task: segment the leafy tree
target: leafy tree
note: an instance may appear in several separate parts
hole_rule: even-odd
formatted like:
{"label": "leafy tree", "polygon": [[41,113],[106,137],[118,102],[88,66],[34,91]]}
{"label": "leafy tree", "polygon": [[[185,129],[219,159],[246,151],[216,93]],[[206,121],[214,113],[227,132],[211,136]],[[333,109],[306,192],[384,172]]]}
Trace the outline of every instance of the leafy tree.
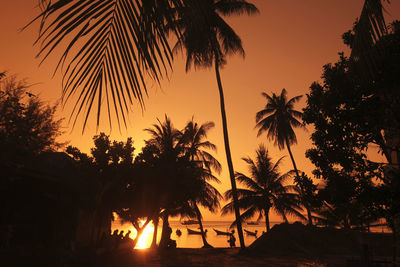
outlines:
{"label": "leafy tree", "polygon": [[[298,195],[293,192],[293,186],[287,185],[283,185],[290,176],[290,172],[282,175],[279,172],[279,166],[282,160],[282,157],[274,164],[268,154],[268,150],[261,144],[256,153],[256,159],[254,160],[249,157],[242,159],[248,164],[250,176],[236,172],[236,180],[240,183],[244,185],[247,189],[238,189],[239,200],[238,198],[239,207],[245,211],[241,215],[241,219],[246,220],[251,218],[258,213],[259,214],[258,221],[264,216],[266,221],[266,228],[268,232],[270,228],[269,213],[271,209],[275,210],[287,222],[286,214],[291,214],[303,219],[305,217],[297,210],[301,209],[299,205]],[[226,214],[233,211],[233,201],[222,207],[222,214]],[[228,190],[225,194],[226,199],[232,199],[232,190]]]}
{"label": "leafy tree", "polygon": [[65,145],[55,140],[62,134],[61,127],[62,119],[57,119],[55,114],[57,109],[57,105],[47,105],[36,96],[29,91],[29,87],[25,81],[18,81],[14,75],[1,81],[0,84],[0,142],[1,162],[12,161],[26,161],[27,157],[31,157],[45,151],[54,151]]}
{"label": "leafy tree", "polygon": [[[390,184],[386,170],[384,173],[380,165],[367,159],[367,149],[374,145],[380,149],[389,163],[389,168],[396,168],[396,139],[398,135],[399,116],[397,111],[400,107],[398,88],[399,54],[399,38],[396,32],[396,23],[394,23],[387,35],[382,36],[376,44],[365,49],[375,55],[374,61],[376,65],[374,76],[367,79],[359,71],[365,62],[346,57],[342,52],[338,62],[324,66],[323,83],[315,83],[311,85],[310,92],[307,96],[307,106],[304,110],[304,122],[314,125],[315,131],[312,136],[314,147],[307,151],[306,155],[316,166],[314,174],[327,180],[332,190],[348,188],[350,190],[341,190],[343,199],[331,198],[329,204],[337,207],[342,206],[346,209],[340,212],[342,217],[346,214],[358,212],[360,217],[375,217],[378,198],[374,200],[376,193],[370,193],[378,188],[373,186],[372,180]],[[346,44],[351,44],[354,37],[354,32],[350,31],[343,35]],[[349,211],[350,207],[349,202],[363,208]],[[369,196],[365,198],[366,192],[370,192]],[[362,212],[370,215],[361,216]],[[334,195],[333,190],[330,195]]]}
{"label": "leafy tree", "polygon": [[220,98],[220,104],[225,147],[226,154],[232,189],[233,199],[235,207],[235,214],[237,222],[238,232],[241,248],[245,247],[241,223],[239,219],[240,215],[239,209],[237,205],[237,200],[236,185],[233,166],[230,149],[224,99],[223,89],[220,74],[220,69],[226,62],[227,56],[232,54],[239,53],[244,56],[244,52],[241,39],[229,25],[224,21],[223,16],[246,13],[249,15],[259,12],[254,5],[242,0],[208,0],[206,1],[187,1],[185,5],[177,11],[177,15],[178,19],[176,23],[180,33],[175,49],[184,49],[186,52],[186,70],[188,71],[192,65],[196,67],[211,67],[214,65]]}
{"label": "leafy tree", "polygon": [[124,200],[123,196],[127,194],[126,189],[129,179],[133,174],[133,154],[134,150],[132,138],[128,138],[126,142],[110,141],[108,135],[101,133],[93,137],[94,146],[91,150],[91,156],[86,155],[77,148],[70,146],[66,150],[75,160],[79,164],[81,172],[87,175],[87,181],[92,189],[91,200],[92,204],[85,223],[88,229],[91,229],[88,237],[94,245],[97,243],[103,234],[109,234],[111,230],[111,222],[113,219],[113,212],[127,208],[128,204]]}

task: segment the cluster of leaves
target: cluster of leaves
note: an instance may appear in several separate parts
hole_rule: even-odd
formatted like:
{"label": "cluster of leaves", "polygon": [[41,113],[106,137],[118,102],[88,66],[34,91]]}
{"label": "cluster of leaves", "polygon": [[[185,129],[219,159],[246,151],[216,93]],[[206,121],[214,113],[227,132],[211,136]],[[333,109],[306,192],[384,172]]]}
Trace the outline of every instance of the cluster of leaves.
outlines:
{"label": "cluster of leaves", "polygon": [[62,134],[61,127],[62,119],[56,119],[56,115],[57,105],[50,106],[45,104],[36,96],[29,92],[29,87],[25,81],[19,81],[14,77],[10,77],[0,81],[0,148],[2,161],[7,160],[14,160],[18,159],[23,160],[30,156],[37,155],[44,151],[55,151],[63,145],[55,140]]}
{"label": "cluster of leaves", "polygon": [[[134,158],[134,150],[132,138],[128,138],[126,142],[111,142],[108,136],[103,133],[94,137],[94,146],[91,150],[90,156],[73,147],[67,147],[67,153],[71,155],[80,166],[81,172],[86,174],[93,185],[93,195],[95,211],[99,228],[104,227],[110,223],[113,211],[117,213],[120,218],[133,224],[139,232],[151,221],[157,220],[161,213],[167,214],[166,217],[179,215],[193,217],[198,217],[197,203],[213,211],[219,206],[220,193],[207,181],[220,181],[212,174],[212,170],[219,171],[221,167],[217,160],[204,149],[215,148],[213,144],[204,139],[208,130],[213,127],[213,123],[207,123],[199,126],[191,120],[182,131],[175,129],[167,116],[165,122],[157,124],[152,128],[146,129],[152,136],[138,155]],[[144,226],[140,223],[143,219],[147,220]]]}
{"label": "cluster of leaves", "polygon": [[[294,185],[286,185],[288,179],[292,177],[292,171],[281,175],[279,168],[283,158],[281,158],[275,163],[273,163],[265,146],[261,145],[256,152],[256,156],[255,161],[249,157],[242,158],[248,165],[250,176],[237,172],[235,176],[238,182],[246,188],[238,188],[239,203],[239,207],[244,211],[241,216],[241,220],[248,220],[258,214],[258,220],[264,217],[266,221],[266,230],[270,230],[269,214],[272,209],[284,219],[287,223],[287,215],[291,215],[304,220],[305,218],[301,213],[301,202],[300,195],[296,193]],[[233,211],[233,201],[222,208],[222,215]],[[225,198],[232,199],[232,190],[228,190],[225,194]]]}
{"label": "cluster of leaves", "polygon": [[[377,183],[388,184],[388,175],[384,171],[381,164],[375,163],[368,160],[367,155],[368,149],[372,146],[378,147],[385,156],[388,162],[392,163],[392,152],[399,154],[399,150],[395,140],[398,136],[399,122],[400,96],[398,88],[399,80],[400,40],[398,32],[398,22],[394,22],[389,33],[381,38],[376,44],[369,48],[369,52],[375,56],[374,62],[376,71],[373,76],[365,76],[361,70],[366,66],[364,61],[346,57],[341,53],[338,63],[325,65],[322,77],[323,83],[313,83],[307,96],[307,105],[304,111],[303,120],[308,124],[313,124],[315,131],[311,137],[314,147],[306,151],[306,155],[316,167],[313,174],[327,181],[325,188],[319,192],[325,202],[325,212],[339,224],[346,227],[350,224],[361,225],[360,218],[366,222],[381,216],[377,210],[379,197],[375,194],[378,189]],[[353,44],[354,32],[350,31],[343,35],[346,44]]]}

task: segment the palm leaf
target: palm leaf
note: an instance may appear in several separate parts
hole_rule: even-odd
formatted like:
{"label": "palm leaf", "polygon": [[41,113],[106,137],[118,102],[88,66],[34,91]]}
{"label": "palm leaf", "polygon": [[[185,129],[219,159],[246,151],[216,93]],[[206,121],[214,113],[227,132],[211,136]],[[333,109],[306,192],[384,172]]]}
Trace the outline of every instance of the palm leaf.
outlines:
{"label": "palm leaf", "polygon": [[[111,112],[116,114],[118,125],[123,122],[125,126],[131,105],[136,101],[144,108],[144,94],[147,94],[146,75],[158,82],[168,71],[171,66],[172,53],[167,42],[167,30],[163,24],[165,20],[171,21],[170,5],[179,5],[181,0],[158,1],[105,0],[101,1],[83,0],[60,0],[50,1],[40,0],[40,6],[42,11],[32,22],[41,20],[39,36],[36,42],[41,45],[38,56],[42,58],[42,62],[57,49],[66,44],[66,48],[59,60],[55,70],[61,68],[63,72],[63,86],[62,97],[64,105],[70,98],[75,97],[76,104],[72,106],[70,121],[74,116],[74,126],[79,116],[83,118],[83,130],[85,129],[90,113],[95,112],[97,118],[96,123],[98,127],[101,119],[101,107],[105,99],[108,114],[108,119],[111,125]],[[159,9],[154,8],[150,6],[155,4]],[[160,11],[161,7],[165,8],[164,13]],[[66,63],[68,68],[63,69]],[[68,56],[73,53],[72,57]]]}

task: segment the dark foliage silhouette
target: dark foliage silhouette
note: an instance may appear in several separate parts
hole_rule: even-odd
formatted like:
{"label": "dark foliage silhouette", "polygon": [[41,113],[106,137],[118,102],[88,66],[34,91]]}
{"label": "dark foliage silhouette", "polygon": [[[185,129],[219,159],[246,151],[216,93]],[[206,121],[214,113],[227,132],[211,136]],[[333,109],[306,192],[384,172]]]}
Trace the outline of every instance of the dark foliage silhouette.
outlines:
{"label": "dark foliage silhouette", "polygon": [[[256,153],[256,159],[254,160],[249,157],[242,159],[248,164],[250,176],[237,172],[235,176],[237,181],[246,187],[245,189],[238,188],[238,201],[240,209],[245,210],[241,215],[241,219],[247,220],[259,213],[258,220],[264,217],[266,221],[266,231],[270,230],[269,212],[273,210],[283,218],[287,222],[286,214],[294,215],[304,220],[304,216],[299,212],[300,208],[300,203],[297,195],[294,191],[292,185],[284,185],[287,180],[290,176],[290,173],[280,174],[279,170],[279,166],[282,160],[282,157],[275,163],[273,163],[265,147],[261,144]],[[226,214],[233,211],[233,201],[222,207],[222,214]],[[232,199],[232,190],[228,190],[225,194],[226,199]]]}
{"label": "dark foliage silhouette", "polygon": [[[304,127],[300,120],[302,117],[302,112],[298,111],[294,109],[294,104],[300,100],[302,96],[297,96],[288,100],[286,90],[282,88],[281,94],[277,96],[274,92],[271,96],[264,92],[261,94],[267,99],[267,103],[264,109],[256,113],[256,128],[258,128],[258,137],[264,132],[267,132],[267,136],[270,140],[274,140],[274,144],[278,146],[279,149],[287,148],[297,177],[300,177],[295,161],[290,148],[292,145],[297,143],[297,139],[293,127]],[[305,207],[307,211],[309,225],[312,225],[312,221],[311,212],[309,207]]]}

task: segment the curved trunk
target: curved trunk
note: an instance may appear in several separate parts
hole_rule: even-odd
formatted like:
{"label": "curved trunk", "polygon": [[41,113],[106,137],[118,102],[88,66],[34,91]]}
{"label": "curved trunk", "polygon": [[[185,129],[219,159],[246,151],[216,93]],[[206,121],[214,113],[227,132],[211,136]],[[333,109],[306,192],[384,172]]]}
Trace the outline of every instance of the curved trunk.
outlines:
{"label": "curved trunk", "polygon": [[225,149],[230,178],[232,188],[232,192],[234,208],[237,225],[237,229],[240,243],[241,250],[245,248],[244,238],[243,233],[241,220],[240,213],[238,205],[238,200],[236,183],[234,175],[233,163],[232,162],[228,135],[227,122],[225,110],[224,97],[222,85],[219,70],[219,64],[217,56],[215,56],[215,67],[216,75],[218,86],[220,98],[220,104],[223,130]]}
{"label": "curved trunk", "polygon": [[202,224],[201,215],[200,211],[196,203],[193,203],[194,205],[195,210],[200,229],[203,243],[203,248],[212,248],[212,247],[207,241],[205,235],[204,229]]}
{"label": "curved trunk", "polygon": [[154,229],[152,242],[151,247],[151,248],[155,248],[157,247],[157,243],[158,227],[159,219],[159,215],[156,215],[154,219],[153,220]]}
{"label": "curved trunk", "polygon": [[[286,137],[285,139],[287,148],[293,165],[296,175],[298,178],[300,177],[295,161],[291,151],[288,138]],[[308,204],[306,203],[304,203],[305,208],[307,212],[308,220],[308,224],[309,226],[313,225],[312,220],[311,210]]]}

